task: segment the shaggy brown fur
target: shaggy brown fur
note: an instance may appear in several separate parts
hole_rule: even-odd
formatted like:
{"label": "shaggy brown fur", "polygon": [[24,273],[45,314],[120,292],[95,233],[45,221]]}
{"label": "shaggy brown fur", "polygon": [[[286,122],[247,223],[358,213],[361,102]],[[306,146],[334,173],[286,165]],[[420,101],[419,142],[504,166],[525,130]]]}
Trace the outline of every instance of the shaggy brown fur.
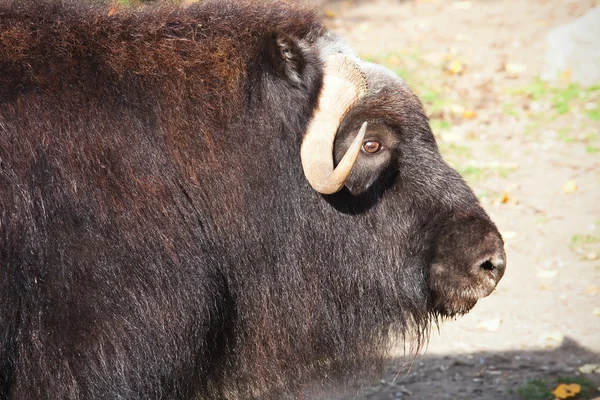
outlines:
{"label": "shaggy brown fur", "polygon": [[[346,190],[332,196],[322,196],[310,189],[300,166],[299,145],[316,106],[322,80],[322,67],[317,42],[326,32],[312,13],[281,3],[207,2],[184,9],[155,7],[111,13],[107,7],[75,1],[0,1],[0,399],[276,399],[296,397],[309,381],[324,385],[351,376],[369,376],[378,370],[393,338],[424,340],[431,319],[442,310],[445,285],[432,294],[428,271],[442,227],[460,241],[461,231],[449,222],[468,216],[495,235],[497,231],[462,180],[441,160],[420,103],[407,89],[373,92],[343,126],[353,126],[367,118],[384,127],[387,116],[373,109],[378,104],[390,114],[392,142],[400,145],[387,165],[375,170],[361,158],[356,170],[375,177],[359,197]],[[442,259],[454,256],[450,242]],[[464,260],[457,257],[457,272]],[[342,139],[351,134],[340,129]]]}

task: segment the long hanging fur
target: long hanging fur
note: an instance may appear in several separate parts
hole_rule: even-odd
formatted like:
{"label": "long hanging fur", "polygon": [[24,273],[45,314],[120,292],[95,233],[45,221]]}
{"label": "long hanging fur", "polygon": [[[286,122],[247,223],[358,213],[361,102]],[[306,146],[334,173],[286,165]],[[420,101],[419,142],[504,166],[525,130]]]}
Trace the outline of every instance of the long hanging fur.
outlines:
{"label": "long hanging fur", "polygon": [[[422,343],[432,317],[425,267],[431,256],[426,253],[445,214],[436,211],[438,197],[418,190],[387,197],[381,191],[357,200],[341,193],[326,200],[309,188],[301,170],[299,151],[302,138],[317,102],[323,71],[315,43],[326,31],[312,13],[283,3],[207,2],[185,8],[150,7],[113,13],[105,6],[73,1],[3,1],[0,7],[0,399],[278,399],[295,397],[308,381],[323,385],[353,376],[370,376],[378,371],[394,337]],[[411,128],[420,133],[427,121],[418,100],[412,95],[397,101],[419,122]],[[291,43],[293,65],[274,63],[280,43]],[[446,168],[433,155],[427,165],[433,176]],[[427,138],[425,152],[434,152],[435,143]],[[364,202],[379,202],[377,207],[361,207]]]}

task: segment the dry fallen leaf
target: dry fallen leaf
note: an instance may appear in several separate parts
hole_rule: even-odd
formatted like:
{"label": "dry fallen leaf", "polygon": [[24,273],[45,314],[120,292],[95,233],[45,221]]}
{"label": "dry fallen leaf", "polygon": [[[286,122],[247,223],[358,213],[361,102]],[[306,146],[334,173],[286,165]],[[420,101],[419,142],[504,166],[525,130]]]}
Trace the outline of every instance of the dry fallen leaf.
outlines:
{"label": "dry fallen leaf", "polygon": [[562,191],[566,194],[573,193],[576,191],[577,191],[577,185],[576,181],[572,180],[567,180],[563,185]]}
{"label": "dry fallen leaf", "polygon": [[566,399],[571,397],[575,397],[581,390],[581,386],[575,383],[570,384],[566,384],[562,383],[557,386],[552,392],[557,399]]}
{"label": "dry fallen leaf", "polygon": [[392,65],[394,66],[398,66],[401,64],[401,60],[399,56],[395,55],[389,55],[386,60],[386,64]]}
{"label": "dry fallen leaf", "polygon": [[542,335],[542,339],[546,345],[546,347],[552,347],[557,344],[562,343],[564,336],[561,332],[557,331],[553,331],[546,334]]}
{"label": "dry fallen leaf", "polygon": [[338,14],[333,10],[329,9],[325,9],[323,12],[324,16],[327,18],[333,19],[337,17]]}
{"label": "dry fallen leaf", "polygon": [[501,319],[499,318],[495,318],[497,319],[492,319],[480,322],[477,326],[481,329],[483,330],[490,331],[497,331],[499,328],[501,323]]}
{"label": "dry fallen leaf", "polygon": [[592,285],[587,288],[586,291],[588,294],[595,295],[599,293],[600,291],[600,287],[596,286],[597,285]]}
{"label": "dry fallen leaf", "polygon": [[598,255],[598,254],[594,252],[591,252],[586,254],[586,259],[589,260],[594,261],[592,260],[597,260],[599,256]]}
{"label": "dry fallen leaf", "polygon": [[599,317],[600,317],[600,307],[595,307],[592,311],[593,315]]}
{"label": "dry fallen leaf", "polygon": [[453,60],[446,65],[446,70],[452,74],[456,75],[460,74],[464,72],[464,64],[459,60]]}
{"label": "dry fallen leaf", "polygon": [[463,118],[468,119],[473,119],[476,117],[476,113],[472,110],[468,109],[463,112]]}
{"label": "dry fallen leaf", "polygon": [[500,197],[500,202],[503,204],[507,204],[510,198],[510,197],[508,192],[504,192],[501,198]]}
{"label": "dry fallen leaf", "polygon": [[599,373],[600,375],[600,364],[585,364],[578,368],[578,371],[584,374]]}

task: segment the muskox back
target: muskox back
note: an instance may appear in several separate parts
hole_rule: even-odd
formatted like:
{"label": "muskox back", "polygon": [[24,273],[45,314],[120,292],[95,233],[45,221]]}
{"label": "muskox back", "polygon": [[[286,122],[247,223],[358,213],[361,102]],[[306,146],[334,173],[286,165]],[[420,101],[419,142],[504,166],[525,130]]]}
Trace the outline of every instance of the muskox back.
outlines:
{"label": "muskox back", "polygon": [[[463,313],[494,288],[505,267],[489,254],[501,252],[500,235],[463,181],[441,160],[421,105],[405,86],[365,64],[358,75],[369,81],[369,91],[340,123],[334,154],[344,149],[348,127],[368,119],[375,133],[384,128],[392,139],[385,159],[361,153],[343,191],[328,196],[313,191],[302,170],[300,148],[311,120],[324,105],[319,99],[324,83],[324,64],[329,54],[349,52],[309,12],[284,4],[213,2],[178,9],[159,7],[114,12],[103,6],[73,2],[3,2],[0,6],[0,399],[83,399],[282,398],[297,395],[308,381],[324,384],[353,375],[369,376],[378,369],[394,338],[422,340],[433,317]],[[465,272],[452,248],[472,250]],[[394,146],[405,146],[398,162]]]}

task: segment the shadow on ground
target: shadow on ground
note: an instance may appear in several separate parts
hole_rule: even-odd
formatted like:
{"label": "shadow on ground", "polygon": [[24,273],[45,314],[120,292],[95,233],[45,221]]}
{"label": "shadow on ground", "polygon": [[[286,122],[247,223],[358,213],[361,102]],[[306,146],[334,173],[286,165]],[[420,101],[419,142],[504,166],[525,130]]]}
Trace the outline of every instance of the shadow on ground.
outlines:
{"label": "shadow on ground", "polygon": [[[497,400],[520,399],[526,400],[543,399],[547,397],[536,397],[536,388],[544,383],[552,390],[558,383],[584,380],[590,383],[590,391],[573,399],[588,400],[600,395],[596,388],[600,385],[600,374],[590,374],[582,375],[577,369],[585,364],[599,364],[600,355],[582,347],[572,339],[565,338],[561,346],[555,349],[530,351],[481,352],[470,354],[444,355],[427,355],[419,357],[411,363],[403,359],[395,359],[386,366],[383,379],[372,386],[341,395],[325,397],[319,400],[332,399],[353,399],[388,400],[409,399],[413,400],[430,399],[474,399]],[[519,389],[531,392],[526,397],[520,397]]]}

